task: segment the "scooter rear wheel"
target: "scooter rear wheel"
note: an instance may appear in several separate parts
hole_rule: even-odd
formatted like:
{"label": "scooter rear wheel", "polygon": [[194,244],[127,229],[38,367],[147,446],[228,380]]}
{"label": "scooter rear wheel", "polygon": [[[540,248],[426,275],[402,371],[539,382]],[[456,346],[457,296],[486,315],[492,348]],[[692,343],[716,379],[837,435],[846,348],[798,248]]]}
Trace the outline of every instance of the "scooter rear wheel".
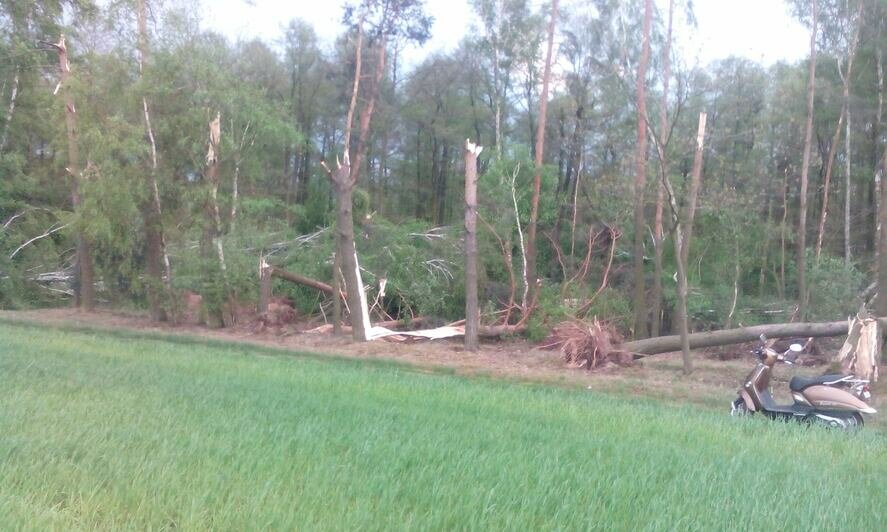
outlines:
{"label": "scooter rear wheel", "polygon": [[811,414],[806,418],[811,423],[835,429],[851,431],[860,429],[865,425],[862,416],[857,412],[848,413],[839,415]]}

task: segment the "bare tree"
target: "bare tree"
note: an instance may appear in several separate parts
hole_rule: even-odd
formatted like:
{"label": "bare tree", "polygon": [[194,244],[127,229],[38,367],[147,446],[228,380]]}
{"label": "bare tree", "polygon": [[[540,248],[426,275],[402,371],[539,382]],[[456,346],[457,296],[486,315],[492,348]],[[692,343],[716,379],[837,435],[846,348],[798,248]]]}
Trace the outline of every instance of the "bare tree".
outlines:
{"label": "bare tree", "polygon": [[478,347],[479,314],[478,301],[477,250],[477,158],[483,148],[466,140],[464,152],[465,170],[465,264],[466,301],[465,350],[470,351],[476,351]]}
{"label": "bare tree", "polygon": [[799,205],[798,241],[797,256],[798,300],[798,313],[801,320],[806,318],[807,297],[806,286],[806,225],[808,180],[812,140],[815,87],[816,55],[816,40],[818,17],[818,5],[817,0],[812,0],[812,25],[810,41],[810,50],[809,69],[807,89],[807,114],[801,174]]}
{"label": "bare tree", "polygon": [[[70,87],[70,79],[71,73],[65,36],[61,35],[58,43],[49,45],[57,51],[58,55],[60,71],[60,80],[56,91],[61,90],[65,107],[66,135],[67,139],[68,163],[66,170],[69,175],[71,190],[72,205],[75,212],[79,209],[81,204],[80,187],[80,180],[82,176],[79,164],[79,151],[77,141],[77,117],[73,94]],[[94,275],[94,270],[91,244],[86,236],[81,231],[77,233],[76,259],[76,268],[78,273],[75,278],[74,296],[74,306],[90,312],[95,306]]]}
{"label": "bare tree", "polygon": [[634,288],[634,334],[638,339],[647,335],[647,311],[644,272],[645,195],[646,183],[647,121],[646,98],[646,74],[650,53],[650,38],[652,14],[652,0],[645,0],[644,7],[642,50],[637,72],[636,89],[636,104],[638,115],[634,194],[634,241],[633,256]]}
{"label": "bare tree", "polygon": [[[535,170],[531,203],[531,213],[528,227],[527,244],[527,277],[530,290],[528,296],[529,301],[534,300],[537,287],[537,253],[536,238],[539,209],[539,200],[541,192],[541,174],[543,161],[545,132],[548,96],[551,73],[551,66],[553,50],[553,44],[558,8],[558,0],[553,0],[548,28],[548,37],[546,59],[543,75],[543,84],[540,99],[540,108],[535,141]],[[523,308],[524,313],[529,309]]]}

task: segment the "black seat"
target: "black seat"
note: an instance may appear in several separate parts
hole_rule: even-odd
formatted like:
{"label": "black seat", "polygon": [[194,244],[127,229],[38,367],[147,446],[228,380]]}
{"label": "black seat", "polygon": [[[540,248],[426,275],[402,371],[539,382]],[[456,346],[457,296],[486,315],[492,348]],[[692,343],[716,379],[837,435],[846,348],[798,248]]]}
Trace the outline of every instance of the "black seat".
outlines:
{"label": "black seat", "polygon": [[804,378],[806,377],[795,376],[790,380],[789,385],[790,390],[795,391],[801,391],[806,388],[813,385],[820,385],[833,382],[841,379],[845,377],[845,375],[839,374],[829,374],[816,377]]}

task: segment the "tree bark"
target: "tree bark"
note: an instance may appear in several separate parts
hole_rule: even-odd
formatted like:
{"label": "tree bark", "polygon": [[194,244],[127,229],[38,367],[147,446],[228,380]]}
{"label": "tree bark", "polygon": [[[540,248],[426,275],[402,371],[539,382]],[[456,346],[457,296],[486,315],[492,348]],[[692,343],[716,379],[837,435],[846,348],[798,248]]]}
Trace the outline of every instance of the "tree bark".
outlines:
{"label": "tree bark", "polygon": [[650,37],[652,14],[652,0],[645,0],[644,7],[642,50],[637,72],[636,89],[636,104],[638,112],[637,137],[637,144],[635,165],[634,200],[634,245],[633,252],[634,292],[633,304],[634,308],[634,335],[637,339],[647,336],[647,308],[645,291],[644,250],[645,219],[644,212],[645,205],[647,140],[646,135],[647,122],[646,99],[646,73],[650,52]]}
{"label": "tree bark", "polygon": [[[63,97],[65,108],[66,130],[68,154],[68,165],[66,169],[70,176],[72,205],[75,212],[79,210],[81,202],[79,183],[82,176],[79,165],[79,149],[77,143],[77,118],[73,95],[69,85],[71,73],[65,39],[61,34],[59,42],[54,46],[58,53],[60,69],[60,87],[63,92]],[[92,311],[95,305],[95,294],[94,289],[95,279],[91,244],[86,236],[82,232],[78,232],[76,250],[76,267],[78,274],[75,279],[74,296],[74,305],[85,311]]]}
{"label": "tree bark", "polygon": [[[687,342],[691,349],[695,349],[757,341],[762,333],[769,338],[800,337],[804,338],[817,337],[827,337],[845,335],[848,331],[848,320],[820,323],[788,323],[763,325],[724,330],[695,333],[687,336]],[[682,341],[680,335],[672,335],[633,341],[622,344],[621,349],[629,352],[650,355],[676,351],[681,348]],[[879,322],[882,327],[887,326],[887,318],[879,318]]]}
{"label": "tree bark", "polygon": [[529,300],[534,300],[537,288],[537,251],[536,238],[539,210],[539,202],[541,191],[541,175],[544,156],[544,146],[546,119],[554,36],[558,9],[558,0],[553,0],[548,28],[548,37],[546,59],[543,74],[543,85],[539,105],[539,116],[536,130],[534,163],[535,169],[531,202],[531,210],[527,238],[527,275],[530,289],[529,294]]}
{"label": "tree bark", "polygon": [[465,334],[465,349],[472,352],[478,350],[478,336],[479,322],[477,256],[477,158],[483,147],[477,146],[466,140],[464,153],[465,169],[465,274],[466,319]]}
{"label": "tree bark", "polygon": [[351,169],[346,158],[345,163],[333,173],[337,200],[337,221],[336,226],[338,235],[339,245],[337,252],[341,258],[342,274],[344,278],[352,328],[352,336],[355,341],[367,341],[369,331],[371,327],[367,303],[356,251],[353,222],[352,203],[353,184],[350,178]]}
{"label": "tree bark", "polygon": [[818,18],[818,0],[812,0],[812,25],[810,41],[810,50],[809,69],[807,89],[807,112],[804,147],[801,172],[797,253],[798,310],[800,319],[805,319],[807,314],[806,279],[806,225],[808,180],[812,140],[815,87],[816,55],[816,41]]}

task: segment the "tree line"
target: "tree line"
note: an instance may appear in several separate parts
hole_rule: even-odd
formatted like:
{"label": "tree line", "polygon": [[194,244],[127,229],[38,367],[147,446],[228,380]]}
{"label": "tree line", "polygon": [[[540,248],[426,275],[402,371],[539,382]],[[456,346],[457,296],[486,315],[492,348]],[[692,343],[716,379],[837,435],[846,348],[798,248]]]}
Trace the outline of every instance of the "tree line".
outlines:
{"label": "tree line", "polygon": [[[471,0],[480,22],[453,51],[433,53],[416,65],[403,65],[403,50],[424,44],[435,27],[421,0],[363,0],[345,5],[341,36],[326,46],[307,22],[290,20],[279,39],[233,41],[203,28],[187,3],[130,0],[108,4],[62,0],[37,3],[0,1],[0,305],[11,308],[56,305],[146,307],[155,320],[180,320],[188,311],[188,298],[199,295],[199,319],[213,326],[231,325],[243,305],[256,301],[263,263],[327,283],[346,298],[280,280],[274,290],[289,296],[300,311],[328,318],[346,314],[359,337],[374,319],[447,321],[465,318],[466,277],[477,277],[477,313],[486,326],[537,337],[560,318],[599,315],[637,338],[677,331],[810,318],[837,319],[871,297],[877,285],[883,171],[887,160],[883,129],[885,15],[882,3],[847,0],[792,0],[785,5],[810,31],[810,55],[803,61],[766,66],[734,56],[706,65],[689,65],[674,42],[676,12],[692,20],[692,4],[681,0],[595,0],[563,7],[554,2],[536,8],[527,0]],[[465,263],[466,140],[484,150],[476,158],[475,268]]]}

